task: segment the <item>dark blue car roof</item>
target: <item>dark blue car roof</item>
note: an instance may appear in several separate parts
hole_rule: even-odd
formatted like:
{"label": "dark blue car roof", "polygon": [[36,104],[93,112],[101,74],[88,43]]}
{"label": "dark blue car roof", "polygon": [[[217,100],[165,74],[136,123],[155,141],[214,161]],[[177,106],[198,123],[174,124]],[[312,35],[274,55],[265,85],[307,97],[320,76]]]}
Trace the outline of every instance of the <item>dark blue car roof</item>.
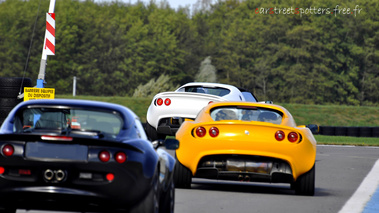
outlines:
{"label": "dark blue car roof", "polygon": [[[20,109],[33,105],[34,106],[41,105],[58,106],[79,107],[96,109],[103,110],[117,111],[123,118],[125,122],[124,123],[123,129],[130,129],[131,126],[134,126],[135,118],[137,117],[135,113],[128,108],[124,106],[117,104],[98,101],[85,100],[75,99],[40,99],[36,100],[31,100],[19,103],[9,114],[8,117],[14,117],[16,112]],[[7,118],[4,122],[7,122]]]}

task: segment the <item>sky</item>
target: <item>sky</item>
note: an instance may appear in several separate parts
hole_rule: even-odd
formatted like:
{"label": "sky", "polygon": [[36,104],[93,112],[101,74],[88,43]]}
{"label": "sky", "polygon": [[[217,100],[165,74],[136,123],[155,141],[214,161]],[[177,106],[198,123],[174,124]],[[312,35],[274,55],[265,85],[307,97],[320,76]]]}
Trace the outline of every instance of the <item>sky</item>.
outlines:
{"label": "sky", "polygon": [[[194,4],[198,1],[196,0],[166,0],[169,4],[171,8],[177,9],[180,6],[184,7],[187,6],[191,9],[193,5]],[[137,2],[137,0],[117,0],[123,2],[130,3],[128,2],[132,3],[132,4]],[[96,0],[94,1],[103,2],[101,1],[109,2],[116,1],[114,0]],[[149,3],[151,1],[149,0],[139,0],[145,3]],[[157,2],[155,3],[159,3],[162,0],[154,0]]]}

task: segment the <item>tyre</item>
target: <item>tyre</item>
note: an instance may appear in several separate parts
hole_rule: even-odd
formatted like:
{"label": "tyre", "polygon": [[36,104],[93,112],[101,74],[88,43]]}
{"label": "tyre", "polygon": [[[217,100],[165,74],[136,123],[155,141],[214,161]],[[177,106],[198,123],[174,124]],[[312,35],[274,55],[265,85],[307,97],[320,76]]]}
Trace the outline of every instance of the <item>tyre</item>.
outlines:
{"label": "tyre", "polygon": [[372,135],[372,128],[370,127],[360,127],[359,134],[360,137],[371,137]]}
{"label": "tyre", "polygon": [[347,134],[347,127],[342,127],[344,126],[340,127],[339,126],[335,127],[335,135],[338,136],[346,136]]}
{"label": "tyre", "polygon": [[359,134],[360,128],[361,127],[347,127],[347,136],[349,136],[358,137],[360,133]]}
{"label": "tyre", "polygon": [[30,78],[15,77],[11,77],[7,78],[8,77],[3,77],[1,78],[0,79],[0,87],[15,87],[19,88],[23,83],[23,86],[30,87],[32,84],[32,82]]}
{"label": "tyre", "polygon": [[295,193],[298,195],[304,195],[313,196],[315,191],[315,164],[312,169],[306,173],[302,175],[298,178],[294,184]]}
{"label": "tyre", "polygon": [[20,92],[23,93],[24,87],[31,87],[32,83],[30,78],[26,78],[16,77],[14,78],[0,78],[0,88],[1,92],[0,94],[0,98],[12,98],[16,99]]}
{"label": "tyre", "polygon": [[135,206],[130,209],[129,213],[159,213],[159,192],[158,194],[159,188],[159,179],[158,173],[159,173],[158,169],[153,178],[153,184],[151,189],[145,198],[139,203]]}
{"label": "tyre", "polygon": [[0,213],[16,213],[16,210],[18,209],[12,208],[2,208],[1,210],[0,208]]}
{"label": "tyre", "polygon": [[160,139],[164,140],[165,138],[165,136],[157,133],[156,129],[148,123],[146,123],[145,130],[148,137],[150,141],[154,141]]}
{"label": "tyre", "polygon": [[17,77],[13,78],[0,78],[0,123],[1,121],[0,126],[1,125],[9,113],[18,103],[22,102],[22,99],[18,99],[17,96],[19,95],[20,91],[23,92],[25,86],[26,87],[31,87],[32,83],[30,78],[26,78]]}
{"label": "tyre", "polygon": [[320,126],[320,134],[324,135],[328,135],[332,136],[335,135],[335,127],[333,126]]}
{"label": "tyre", "polygon": [[372,137],[379,137],[379,127],[373,127],[372,130]]}
{"label": "tyre", "polygon": [[168,187],[167,191],[166,191],[161,194],[160,207],[159,213],[174,213],[175,197],[175,189],[174,182],[175,181],[171,180]]}
{"label": "tyre", "polygon": [[20,90],[19,88],[0,88],[1,89],[1,93],[0,98],[12,98],[16,99],[19,94]]}
{"label": "tyre", "polygon": [[0,118],[3,118],[5,121],[5,118],[8,116],[9,112],[14,108],[12,107],[1,107],[0,105]]}
{"label": "tyre", "polygon": [[191,188],[192,176],[192,174],[190,170],[184,166],[176,159],[175,167],[174,172],[174,181],[175,187],[180,188]]}
{"label": "tyre", "polygon": [[0,126],[1,126],[3,122],[7,117],[10,112],[13,108],[14,107],[1,107],[0,105]]}
{"label": "tyre", "polygon": [[21,102],[22,102],[22,99],[12,98],[0,98],[0,105],[1,109],[3,107],[12,107],[12,108]]}

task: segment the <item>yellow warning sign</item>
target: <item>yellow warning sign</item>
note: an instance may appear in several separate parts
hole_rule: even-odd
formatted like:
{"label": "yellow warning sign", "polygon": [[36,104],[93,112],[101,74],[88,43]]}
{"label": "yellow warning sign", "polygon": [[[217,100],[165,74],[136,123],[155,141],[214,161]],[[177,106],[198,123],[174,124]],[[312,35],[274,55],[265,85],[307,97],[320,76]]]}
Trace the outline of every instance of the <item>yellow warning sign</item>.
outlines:
{"label": "yellow warning sign", "polygon": [[53,88],[40,88],[28,87],[24,87],[24,101],[30,100],[41,99],[54,99],[55,97],[55,89]]}

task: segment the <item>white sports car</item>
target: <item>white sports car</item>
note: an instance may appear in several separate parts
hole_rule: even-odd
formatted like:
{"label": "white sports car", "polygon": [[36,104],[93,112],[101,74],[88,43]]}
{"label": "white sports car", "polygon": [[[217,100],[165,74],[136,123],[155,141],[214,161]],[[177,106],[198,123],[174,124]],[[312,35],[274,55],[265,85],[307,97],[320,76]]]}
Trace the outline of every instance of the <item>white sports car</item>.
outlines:
{"label": "white sports car", "polygon": [[173,92],[163,92],[155,95],[148,109],[147,114],[146,132],[150,140],[163,139],[168,135],[174,135],[184,120],[193,120],[201,109],[211,102],[224,101],[240,101],[257,102],[256,97],[248,91],[231,85],[216,83],[191,82],[180,87]]}

